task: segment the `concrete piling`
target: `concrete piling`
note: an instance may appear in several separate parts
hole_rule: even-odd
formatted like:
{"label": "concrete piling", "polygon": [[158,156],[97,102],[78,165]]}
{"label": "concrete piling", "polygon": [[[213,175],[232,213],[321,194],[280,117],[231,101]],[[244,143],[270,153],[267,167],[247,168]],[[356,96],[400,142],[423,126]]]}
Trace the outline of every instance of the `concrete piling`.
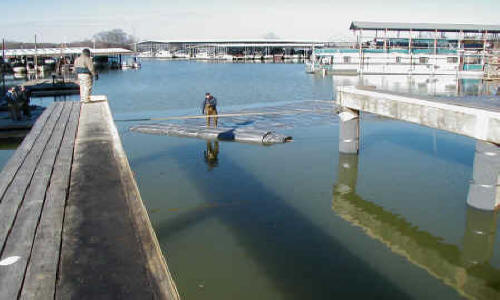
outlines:
{"label": "concrete piling", "polygon": [[475,208],[483,210],[493,210],[500,207],[500,147],[495,144],[477,140],[474,161],[473,174],[473,178],[470,185],[467,200],[467,204]]}

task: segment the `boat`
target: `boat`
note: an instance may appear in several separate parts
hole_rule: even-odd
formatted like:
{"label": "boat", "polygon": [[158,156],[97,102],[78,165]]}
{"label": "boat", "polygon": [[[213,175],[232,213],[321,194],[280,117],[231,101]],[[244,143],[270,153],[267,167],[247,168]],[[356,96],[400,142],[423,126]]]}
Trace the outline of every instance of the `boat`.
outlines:
{"label": "boat", "polygon": [[140,57],[146,58],[150,58],[154,57],[154,53],[151,51],[147,51],[145,52],[139,52],[137,56]]}
{"label": "boat", "polygon": [[211,57],[207,51],[203,51],[196,53],[195,57],[196,59],[205,60],[211,59]]}
{"label": "boat", "polygon": [[19,74],[25,74],[27,72],[26,67],[24,64],[17,62],[12,67],[13,72]]}
{"label": "boat", "polygon": [[158,51],[155,55],[156,58],[173,58],[173,54],[170,51],[166,50],[160,50],[162,51]]}
{"label": "boat", "polygon": [[173,57],[176,58],[185,59],[189,59],[190,57],[189,53],[188,53],[184,50],[178,50],[174,52]]}
{"label": "boat", "polygon": [[234,59],[233,55],[227,54],[219,54],[214,57],[218,60],[223,60],[232,61]]}

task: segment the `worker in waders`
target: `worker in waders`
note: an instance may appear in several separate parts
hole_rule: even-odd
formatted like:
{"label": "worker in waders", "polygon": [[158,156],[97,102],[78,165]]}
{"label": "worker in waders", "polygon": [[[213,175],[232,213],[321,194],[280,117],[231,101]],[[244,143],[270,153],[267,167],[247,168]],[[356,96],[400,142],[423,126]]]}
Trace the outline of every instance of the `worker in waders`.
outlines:
{"label": "worker in waders", "polygon": [[90,56],[90,49],[83,49],[82,54],[75,60],[74,65],[76,73],[77,73],[80,85],[80,94],[82,102],[90,102],[90,95],[92,90],[93,78],[94,76],[97,81],[98,79],[98,75],[95,71],[94,66],[92,60]]}
{"label": "worker in waders", "polygon": [[[202,104],[202,113],[208,116],[206,119],[207,119],[207,127],[210,126],[210,119],[212,119],[213,117],[214,122],[214,126],[217,127],[217,112],[216,105],[217,107],[217,102],[216,98],[211,95],[210,93],[205,93],[205,98]],[[211,117],[209,116],[214,115],[216,116]]]}

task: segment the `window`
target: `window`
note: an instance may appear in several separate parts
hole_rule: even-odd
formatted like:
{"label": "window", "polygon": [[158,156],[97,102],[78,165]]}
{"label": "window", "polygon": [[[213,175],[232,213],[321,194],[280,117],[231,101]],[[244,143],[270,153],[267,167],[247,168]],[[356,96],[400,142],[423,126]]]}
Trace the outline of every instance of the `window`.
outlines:
{"label": "window", "polygon": [[447,63],[456,63],[458,62],[458,58],[456,57],[448,57],[447,59]]}
{"label": "window", "polygon": [[427,64],[429,60],[429,58],[427,57],[420,57],[419,59],[419,63],[422,64]]}
{"label": "window", "polygon": [[343,58],[343,62],[346,63],[350,63],[351,61],[351,57],[347,56],[344,56]]}

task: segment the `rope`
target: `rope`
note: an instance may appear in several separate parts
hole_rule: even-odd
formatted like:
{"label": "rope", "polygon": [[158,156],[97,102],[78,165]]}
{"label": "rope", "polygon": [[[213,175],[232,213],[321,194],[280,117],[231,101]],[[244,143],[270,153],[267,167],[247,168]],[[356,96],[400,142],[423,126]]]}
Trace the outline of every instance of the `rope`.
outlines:
{"label": "rope", "polygon": [[197,119],[205,119],[211,117],[223,118],[226,117],[252,116],[265,115],[284,115],[304,113],[329,111],[327,110],[322,110],[300,109],[283,111],[265,112],[258,112],[236,113],[232,113],[212,115],[201,115],[181,116],[177,116],[158,118],[148,118],[126,119],[118,119],[114,122],[125,122],[146,121],[159,121],[174,120]]}

